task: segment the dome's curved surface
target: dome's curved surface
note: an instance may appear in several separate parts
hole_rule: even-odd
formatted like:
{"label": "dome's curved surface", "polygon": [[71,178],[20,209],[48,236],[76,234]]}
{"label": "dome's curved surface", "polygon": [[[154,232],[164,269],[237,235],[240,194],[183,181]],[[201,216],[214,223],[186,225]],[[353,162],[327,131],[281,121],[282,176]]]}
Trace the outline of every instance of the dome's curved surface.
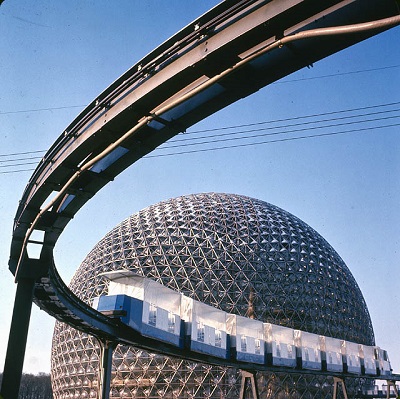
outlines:
{"label": "dome's curved surface", "polygon": [[[372,345],[374,338],[370,317],[361,292],[352,274],[335,250],[314,230],[295,216],[266,202],[238,195],[209,193],[185,196],[169,200],[149,207],[132,216],[116,227],[100,241],[81,264],[70,284],[71,290],[83,300],[90,303],[94,297],[106,293],[106,282],[99,274],[110,270],[130,269],[198,300],[235,314],[244,315],[249,312],[249,299],[251,295],[251,309],[257,319],[329,336]],[[235,371],[171,359],[120,346],[114,352],[114,365],[112,397],[160,398],[169,395],[173,397],[237,397],[238,384]],[[95,396],[99,350],[95,340],[58,322],[54,332],[52,358],[52,379],[55,398]],[[264,374],[258,378],[262,397],[324,397],[320,389],[312,390],[323,385],[321,379]]]}

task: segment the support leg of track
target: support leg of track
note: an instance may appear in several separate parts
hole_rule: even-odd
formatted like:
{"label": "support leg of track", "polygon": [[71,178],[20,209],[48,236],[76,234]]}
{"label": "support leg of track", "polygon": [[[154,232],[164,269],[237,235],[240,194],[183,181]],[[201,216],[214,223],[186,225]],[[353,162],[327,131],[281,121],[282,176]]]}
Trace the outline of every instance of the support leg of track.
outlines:
{"label": "support leg of track", "polygon": [[397,389],[395,381],[389,380],[387,380],[387,393],[386,398],[389,399],[390,397],[390,388],[393,387],[393,390],[397,399],[399,399],[400,397],[398,389]]}
{"label": "support leg of track", "polygon": [[338,384],[340,384],[342,388],[342,391],[345,399],[349,399],[348,398],[347,392],[344,380],[338,377],[333,377],[334,381],[333,399],[337,399],[338,388]]}
{"label": "support leg of track", "polygon": [[100,341],[101,353],[101,363],[100,367],[99,390],[99,399],[109,399],[111,382],[112,360],[113,352],[116,346],[115,344],[109,341]]}
{"label": "support leg of track", "polygon": [[255,378],[256,372],[250,372],[245,370],[241,370],[242,379],[241,382],[241,386],[240,395],[239,399],[245,399],[245,393],[248,380],[250,380],[252,390],[253,398],[254,399],[259,399],[259,395],[256,380]]}
{"label": "support leg of track", "polygon": [[17,399],[18,397],[23,367],[29,325],[31,313],[35,279],[23,278],[18,281],[11,324],[7,350],[5,361],[1,391],[1,397],[8,399]]}

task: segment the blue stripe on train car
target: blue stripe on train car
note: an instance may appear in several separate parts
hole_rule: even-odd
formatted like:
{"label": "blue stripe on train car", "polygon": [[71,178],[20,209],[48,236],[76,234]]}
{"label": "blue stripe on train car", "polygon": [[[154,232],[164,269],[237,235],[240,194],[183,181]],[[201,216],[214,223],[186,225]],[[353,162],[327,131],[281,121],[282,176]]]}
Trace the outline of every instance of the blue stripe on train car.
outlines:
{"label": "blue stripe on train car", "polygon": [[[306,348],[302,347],[303,348],[296,348],[297,366],[299,368],[309,370],[322,370],[323,366],[322,351],[318,351],[318,355],[313,357],[309,356],[306,351]],[[326,360],[325,362],[325,368],[326,366]]]}
{"label": "blue stripe on train car", "polygon": [[180,327],[180,334],[178,335],[171,332],[165,331],[161,329],[151,325],[142,322],[142,327],[141,331],[143,335],[149,337],[158,339],[164,342],[170,343],[182,349],[184,346],[184,337],[183,333],[184,329],[184,324],[181,320]]}
{"label": "blue stripe on train car", "polygon": [[190,349],[193,351],[201,353],[208,354],[215,357],[226,359],[228,359],[230,355],[230,352],[228,346],[226,349],[217,347],[207,344],[193,340],[191,340],[190,343]]}
{"label": "blue stripe on train car", "polygon": [[260,354],[254,354],[245,352],[237,351],[236,352],[236,358],[238,361],[242,361],[252,363],[261,364],[265,364],[265,356]]}
{"label": "blue stripe on train car", "polygon": [[322,368],[322,362],[315,361],[311,361],[302,359],[301,363],[301,367],[302,369],[317,370],[321,370]]}
{"label": "blue stripe on train car", "polygon": [[349,362],[348,363],[346,358],[343,366],[344,373],[345,372],[353,374],[361,374],[361,364],[354,364],[354,365]]}
{"label": "blue stripe on train car", "polygon": [[272,344],[271,342],[267,342],[266,348],[267,350],[266,357],[266,361],[267,365],[280,366],[282,366],[294,368],[297,366],[297,361],[296,354],[295,352],[293,358],[288,358],[276,356],[273,355]]}

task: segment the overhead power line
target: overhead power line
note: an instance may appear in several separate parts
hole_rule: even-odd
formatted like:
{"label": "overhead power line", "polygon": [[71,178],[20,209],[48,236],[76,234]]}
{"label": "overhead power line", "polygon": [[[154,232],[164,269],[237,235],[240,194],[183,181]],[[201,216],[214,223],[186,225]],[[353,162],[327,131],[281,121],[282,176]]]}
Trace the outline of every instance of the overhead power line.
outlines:
{"label": "overhead power line", "polygon": [[31,172],[35,170],[35,168],[31,168],[27,169],[22,169],[6,171],[2,171],[1,170],[0,175],[3,174],[11,174],[23,172]]}
{"label": "overhead power line", "polygon": [[[328,112],[298,116],[287,118],[263,121],[231,126],[226,126],[194,131],[178,135],[156,149],[153,154],[144,158],[151,158],[169,156],[200,152],[220,150],[230,148],[253,146],[272,143],[328,136],[380,129],[398,126],[397,123],[382,125],[383,122],[400,118],[400,101]],[[38,159],[43,158],[44,150],[35,150],[33,151],[17,152],[5,154],[0,154],[0,174],[31,171],[34,169],[15,169],[15,167],[34,165]],[[354,129],[337,132],[325,132],[294,137],[293,135],[303,132],[339,128],[346,126],[355,126]],[[260,139],[273,136],[289,136],[293,136],[269,140],[260,140]],[[186,149],[182,151],[173,151],[173,149],[182,149]],[[222,143],[229,143],[229,145],[219,145]],[[252,143],[244,142],[252,139]],[[205,134],[214,132],[216,134]]]}
{"label": "overhead power line", "polygon": [[[196,134],[205,132],[216,131],[238,128],[254,126],[265,124],[269,124],[283,122],[287,122],[297,120],[319,117],[339,114],[355,112],[386,107],[399,106],[400,104],[400,100],[395,102],[388,103],[382,104],[377,104],[369,106],[360,107],[327,112],[321,113],[298,116],[294,117],[271,120],[245,124],[220,127],[210,129],[206,129],[188,132],[184,133],[185,135],[192,134]],[[382,112],[388,112],[387,110]]]}
{"label": "overhead power line", "polygon": [[39,153],[43,153],[47,150],[35,150],[33,151],[19,152],[3,154],[0,154],[0,158],[16,156],[23,155],[34,154]]}
{"label": "overhead power line", "polygon": [[[297,129],[285,130],[290,126],[277,127],[286,129],[274,132],[259,134],[241,137],[232,137],[214,140],[210,140],[199,142],[194,142],[185,144],[169,145],[164,145],[159,149],[166,149],[183,147],[197,145],[211,144],[213,143],[237,140],[250,139],[261,137],[277,135],[295,133],[300,132],[320,129],[324,129],[334,127],[351,125],[364,123],[381,121],[391,119],[395,119],[400,118],[400,115],[390,117],[369,119],[361,121],[355,121],[317,126],[309,127],[309,126]],[[263,131],[268,129],[254,129],[250,130],[236,132],[231,133],[233,134],[241,134],[245,133]],[[221,137],[216,135],[215,135],[212,137]],[[230,134],[224,134],[224,137]],[[297,123],[296,126],[300,126]],[[274,128],[268,128],[271,129],[276,129]]]}
{"label": "overhead power line", "polygon": [[62,110],[76,108],[83,108],[87,106],[85,105],[68,105],[70,106],[52,107],[33,109],[27,109],[10,111],[6,111],[0,112],[0,115],[16,114],[23,113],[29,113],[38,112],[49,111]]}
{"label": "overhead power line", "polygon": [[398,68],[400,67],[400,65],[394,65],[390,66],[386,66],[378,68],[367,69],[352,71],[344,72],[340,72],[333,74],[322,75],[313,77],[302,78],[292,79],[283,79],[272,84],[281,84],[298,82],[303,81],[314,80],[342,76],[358,74],[370,72],[374,72],[381,71]]}
{"label": "overhead power line", "polygon": [[[176,139],[169,140],[174,143],[178,142],[193,141],[203,139],[208,139],[216,137],[220,137],[229,136],[253,132],[280,129],[286,129],[298,126],[306,126],[308,127],[300,130],[315,129],[320,127],[309,127],[309,125],[319,124],[325,122],[340,121],[362,117],[385,114],[393,112],[400,112],[398,108],[393,110],[381,111],[372,113],[360,114],[335,118],[330,118],[318,120],[298,122],[293,124],[280,125],[276,126],[271,126],[235,131],[231,132],[197,137],[179,138],[181,135]],[[366,119],[330,125],[324,125],[320,128],[326,127],[344,125],[347,124],[362,123],[398,117],[397,115],[387,117],[370,119]],[[267,124],[272,124],[272,122],[262,122],[255,124],[242,125],[239,127],[246,127],[259,126]],[[222,128],[219,130],[225,130],[228,128]],[[215,131],[213,128],[207,131]],[[229,129],[233,129],[238,127],[232,127]],[[288,133],[288,130],[284,131]]]}
{"label": "overhead power line", "polygon": [[12,159],[0,160],[0,167],[3,164],[13,162],[23,161],[30,160],[39,160],[43,158],[41,157],[25,157],[21,158],[16,158]]}
{"label": "overhead power line", "polygon": [[11,165],[0,165],[0,168],[7,168],[11,166],[15,167],[18,166],[33,165],[37,165],[37,162],[26,162],[22,163],[18,163]]}
{"label": "overhead power line", "polygon": [[347,134],[386,128],[396,127],[400,126],[400,122],[395,124],[392,124],[383,126],[365,127],[367,128],[354,129],[336,132],[323,133],[310,135],[276,139],[265,141],[240,144],[200,149],[188,150],[177,152],[162,154],[152,155],[148,155],[143,158],[152,158],[163,157],[190,154],[203,152],[214,151],[236,148],[255,146],[282,142],[302,140],[323,137],[333,136]]}
{"label": "overhead power line", "polygon": [[[390,66],[376,67],[378,68],[363,69],[354,71],[340,72],[330,74],[311,77],[292,79],[284,79],[277,81],[271,84],[284,84],[297,82],[301,81],[316,80],[321,79],[334,78],[340,76],[352,75],[357,74],[384,71],[386,70],[400,68],[400,65],[388,65]],[[82,105],[73,105],[53,107],[48,107],[33,109],[24,109],[18,110],[4,111],[0,112],[0,115],[16,114],[21,113],[28,113],[48,111],[52,111],[69,109],[76,108],[83,108],[87,106],[87,104]]]}

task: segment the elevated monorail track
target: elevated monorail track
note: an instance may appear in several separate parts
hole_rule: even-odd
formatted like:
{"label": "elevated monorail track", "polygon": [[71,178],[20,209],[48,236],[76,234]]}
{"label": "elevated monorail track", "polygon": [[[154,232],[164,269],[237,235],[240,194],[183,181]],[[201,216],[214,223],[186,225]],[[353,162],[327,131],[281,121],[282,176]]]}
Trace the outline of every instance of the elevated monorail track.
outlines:
{"label": "elevated monorail track", "polygon": [[[128,326],[117,317],[109,317],[88,306],[81,301],[68,289],[64,285],[56,270],[53,266],[50,271],[51,277],[46,285],[42,279],[42,286],[37,288],[37,296],[41,296],[41,301],[48,301],[47,312],[57,319],[72,325],[79,330],[97,337],[104,342],[117,343],[127,345],[132,345],[141,349],[186,360],[205,363],[217,366],[231,367],[244,370],[261,371],[268,371],[278,373],[290,373],[308,375],[321,375],[342,378],[340,379],[361,377],[352,373],[305,369],[297,367],[285,367],[245,362],[232,358],[227,359],[189,350],[180,348],[175,345],[144,335]],[[381,378],[385,380],[400,381],[400,375],[394,374],[386,376],[362,374],[362,378],[375,380]],[[75,313],[65,306],[66,302],[74,304]]]}
{"label": "elevated monorail track", "polygon": [[[127,337],[125,330],[116,322],[96,312],[72,294],[58,275],[54,264],[53,249],[64,229],[80,208],[102,188],[128,167],[166,141],[209,115],[273,82],[321,59],[400,23],[398,2],[394,0],[241,0],[226,0],[191,23],[146,56],[113,83],[82,111],[57,139],[36,168],[26,187],[16,212],[10,253],[9,268],[18,284],[24,282],[27,299],[24,306],[31,300],[52,316],[102,340],[109,340],[145,346],[144,340]],[[13,362],[9,343],[3,382],[8,378],[8,363]],[[30,245],[39,248],[40,255],[36,258],[29,256]],[[18,329],[22,321],[16,321],[11,328]]]}

